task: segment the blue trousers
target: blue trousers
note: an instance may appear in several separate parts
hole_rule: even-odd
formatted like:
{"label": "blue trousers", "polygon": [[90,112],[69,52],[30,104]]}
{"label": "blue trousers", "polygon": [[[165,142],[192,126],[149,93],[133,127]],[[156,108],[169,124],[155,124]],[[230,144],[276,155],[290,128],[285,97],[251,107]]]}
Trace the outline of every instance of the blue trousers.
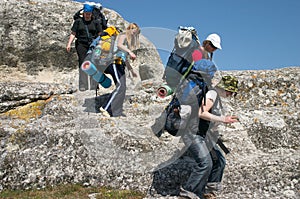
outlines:
{"label": "blue trousers", "polygon": [[226,163],[225,157],[223,155],[218,146],[214,146],[214,148],[212,148],[211,152],[210,152],[213,163],[213,166],[209,177],[207,182],[206,189],[205,191],[208,192],[217,191],[221,191],[222,189],[222,185],[221,183],[225,167]]}
{"label": "blue trousers", "polygon": [[[211,156],[213,161],[213,165],[211,173],[209,177],[208,182],[221,182],[222,180],[223,175],[226,163],[225,157],[224,156],[220,150],[216,145],[212,150],[211,152]],[[215,154],[212,154],[213,153]]]}
{"label": "blue trousers", "polygon": [[207,148],[205,140],[206,139],[199,135],[193,135],[193,138],[189,140],[183,138],[185,144],[189,144],[188,150],[192,156],[196,163],[193,167],[192,172],[188,179],[184,188],[185,189],[194,193],[201,198],[203,198],[203,194],[205,190],[205,187],[210,176],[213,166],[213,162],[209,151]]}

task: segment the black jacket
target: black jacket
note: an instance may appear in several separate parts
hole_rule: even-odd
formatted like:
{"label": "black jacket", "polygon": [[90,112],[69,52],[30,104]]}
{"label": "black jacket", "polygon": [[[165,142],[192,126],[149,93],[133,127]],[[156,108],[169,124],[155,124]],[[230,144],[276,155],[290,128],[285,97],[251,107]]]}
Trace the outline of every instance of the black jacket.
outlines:
{"label": "black jacket", "polygon": [[89,21],[86,21],[82,18],[78,18],[73,24],[71,30],[76,33],[77,42],[84,45],[90,45],[93,40],[94,39],[103,31],[102,28],[102,27],[98,20],[91,19],[93,20]]}

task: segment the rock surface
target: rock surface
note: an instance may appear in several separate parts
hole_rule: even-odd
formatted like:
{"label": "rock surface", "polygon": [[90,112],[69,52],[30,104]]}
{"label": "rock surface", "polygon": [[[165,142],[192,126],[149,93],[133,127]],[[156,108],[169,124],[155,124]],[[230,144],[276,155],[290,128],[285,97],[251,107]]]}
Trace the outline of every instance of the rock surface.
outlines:
{"label": "rock surface", "polygon": [[[77,55],[65,54],[65,46],[72,21],[71,15],[82,5],[68,1],[55,1],[47,3],[43,1],[11,1],[3,0],[1,4],[1,15],[3,19],[0,23],[2,47],[0,72],[0,189],[19,189],[40,188],[61,183],[78,183],[86,185],[107,186],[118,188],[139,190],[147,193],[146,198],[177,198],[179,185],[185,183],[194,163],[187,157],[179,158],[184,151],[182,141],[165,133],[159,140],[149,128],[171,97],[161,99],[156,97],[156,90],[160,84],[161,71],[154,70],[159,60],[157,53],[145,37],[145,49],[133,67],[142,74],[135,80],[127,76],[128,86],[124,107],[127,117],[107,118],[100,114],[98,108],[112,88],[106,89],[101,88],[96,99],[94,91],[77,92]],[[221,126],[221,133],[231,153],[226,156],[227,162],[223,182],[224,190],[218,194],[219,198],[257,198],[261,199],[270,198],[295,199],[300,197],[300,123],[299,119],[300,97],[300,67],[290,67],[274,70],[250,71],[222,71],[222,74],[233,74],[239,77],[240,87],[239,93],[234,100],[223,100],[228,114],[234,114],[239,116],[241,122],[230,125]],[[105,9],[112,22],[121,26],[127,23],[116,12]],[[22,8],[11,17],[12,8]],[[41,15],[32,15],[34,10],[40,10]],[[220,77],[217,73],[215,81]],[[32,16],[33,20],[25,19]],[[57,24],[63,24],[59,29]]]}
{"label": "rock surface", "polygon": [[[0,59],[0,65],[6,65],[12,67],[16,67],[26,70],[27,74],[33,75],[46,69],[50,70],[69,71],[78,67],[76,51],[73,45],[71,53],[66,53],[66,47],[73,22],[73,16],[75,12],[82,8],[82,4],[80,3],[68,0],[57,1],[41,0],[30,1],[24,0],[4,0],[0,2],[0,13],[1,17],[0,28],[0,38],[1,42]],[[155,71],[162,74],[163,67],[158,54],[153,44],[141,34],[140,38],[141,46],[137,53],[138,57],[132,64],[135,70],[139,71],[139,66],[143,64],[149,65],[151,71]],[[104,8],[104,14],[109,20],[109,25],[113,25],[124,31],[128,24],[119,14],[112,10]],[[158,78],[155,76],[150,76],[150,78]]]}

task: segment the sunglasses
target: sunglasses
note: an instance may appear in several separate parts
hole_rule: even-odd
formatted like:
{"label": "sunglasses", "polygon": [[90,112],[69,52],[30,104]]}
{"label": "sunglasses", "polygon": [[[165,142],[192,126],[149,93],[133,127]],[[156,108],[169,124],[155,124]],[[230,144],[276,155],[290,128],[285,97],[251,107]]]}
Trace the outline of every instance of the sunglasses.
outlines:
{"label": "sunglasses", "polygon": [[217,47],[215,47],[211,42],[209,43],[212,48],[217,49]]}

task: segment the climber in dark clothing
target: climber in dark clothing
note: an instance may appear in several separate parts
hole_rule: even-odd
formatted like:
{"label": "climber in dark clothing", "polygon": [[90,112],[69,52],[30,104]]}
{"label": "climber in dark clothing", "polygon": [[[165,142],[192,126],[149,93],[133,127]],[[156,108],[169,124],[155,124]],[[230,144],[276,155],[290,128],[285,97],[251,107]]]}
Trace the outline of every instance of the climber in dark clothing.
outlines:
{"label": "climber in dark clothing", "polygon": [[94,20],[92,13],[94,7],[88,4],[84,4],[83,13],[83,18],[79,18],[74,22],[72,27],[71,30],[72,31],[67,45],[67,52],[70,52],[71,46],[71,44],[75,38],[77,38],[75,44],[76,51],[77,51],[79,67],[79,89],[80,91],[84,91],[90,89],[90,90],[94,90],[98,87],[98,83],[81,70],[80,67],[84,60],[86,56],[86,54],[92,41],[103,31],[100,23],[98,20]]}

